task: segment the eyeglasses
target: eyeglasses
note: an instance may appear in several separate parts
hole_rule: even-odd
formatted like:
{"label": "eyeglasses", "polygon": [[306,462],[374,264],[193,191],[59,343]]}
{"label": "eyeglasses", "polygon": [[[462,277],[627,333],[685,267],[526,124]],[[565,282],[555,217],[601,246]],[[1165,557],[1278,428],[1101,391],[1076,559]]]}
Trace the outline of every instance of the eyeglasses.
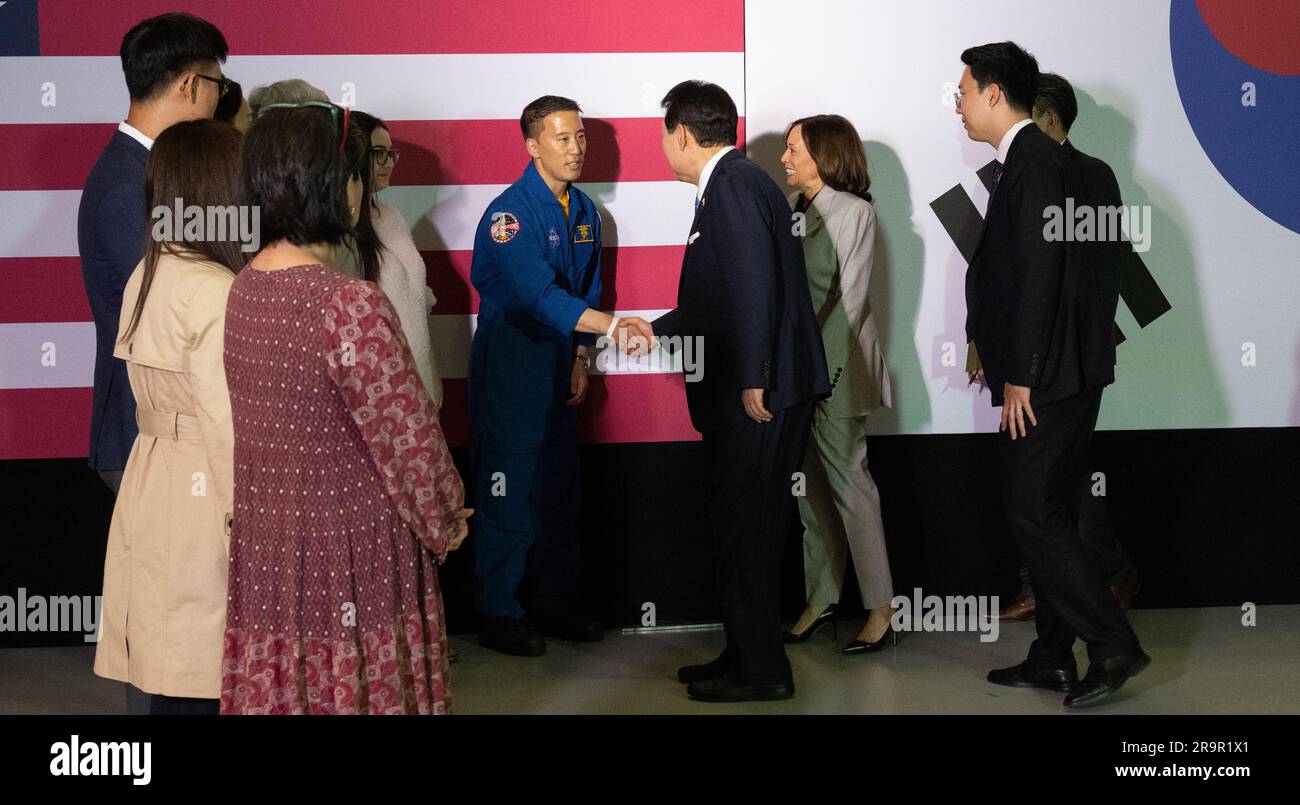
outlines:
{"label": "eyeglasses", "polygon": [[371,147],[370,152],[371,156],[377,165],[385,166],[391,163],[394,165],[398,162],[400,155],[400,150],[395,148],[387,149],[380,147]]}
{"label": "eyeglasses", "polygon": [[215,78],[201,74],[195,73],[195,77],[218,84],[218,88],[219,98],[225,96],[229,91],[233,83],[231,79],[225,77]]}
{"label": "eyeglasses", "polygon": [[952,99],[955,107],[960,108],[962,103],[963,93],[960,91],[954,91],[952,94]]}
{"label": "eyeglasses", "polygon": [[[343,153],[350,122],[350,108],[327,102],[317,101],[306,101],[295,103],[280,103],[268,104],[259,108],[256,117],[261,118],[268,110],[277,109],[320,108],[330,111],[333,124],[340,131],[339,152]],[[339,114],[342,110],[342,127],[339,129]]]}

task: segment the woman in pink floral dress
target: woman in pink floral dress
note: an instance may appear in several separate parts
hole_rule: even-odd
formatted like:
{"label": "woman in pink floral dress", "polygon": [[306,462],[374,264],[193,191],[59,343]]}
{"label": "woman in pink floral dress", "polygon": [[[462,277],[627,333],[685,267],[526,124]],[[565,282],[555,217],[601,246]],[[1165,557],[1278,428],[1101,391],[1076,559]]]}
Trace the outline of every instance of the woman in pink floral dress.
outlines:
{"label": "woman in pink floral dress", "polygon": [[265,109],[244,139],[243,165],[248,204],[259,205],[262,240],[267,243],[232,286],[226,314],[225,365],[234,422],[234,504],[221,699],[222,714],[442,714],[450,704],[445,627],[436,565],[466,537],[463,484],[448,451],[436,410],[425,391],[392,305],[375,284],[350,278],[330,268],[335,250],[356,223],[361,171],[370,168],[364,140],[336,106]]}

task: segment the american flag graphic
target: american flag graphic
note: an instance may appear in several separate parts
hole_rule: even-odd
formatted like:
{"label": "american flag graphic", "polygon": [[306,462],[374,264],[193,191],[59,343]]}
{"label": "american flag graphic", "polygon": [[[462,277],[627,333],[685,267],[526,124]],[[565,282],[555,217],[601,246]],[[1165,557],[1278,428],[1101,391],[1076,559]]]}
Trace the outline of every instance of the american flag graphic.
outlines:
{"label": "american flag graphic", "polygon": [[[599,206],[604,222],[602,309],[652,318],[675,305],[678,273],[693,210],[694,187],[675,181],[660,151],[661,97],[681,79],[705,79],[729,91],[744,114],[744,0],[576,0],[558,5],[532,0],[442,0],[369,3],[328,0],[198,0],[170,3],[151,0],[10,0],[0,4],[0,339],[0,459],[80,457],[87,454],[95,341],[78,259],[76,222],[81,187],[99,153],[125,115],[129,101],[117,53],[123,33],[143,18],[170,11],[189,11],[219,26],[231,47],[223,72],[250,90],[284,78],[302,78],[324,90],[333,100],[384,118],[403,157],[381,198],[403,211],[425,260],[429,284],[438,298],[430,326],[445,387],[444,426],[453,446],[468,442],[465,375],[478,298],[468,281],[474,228],[490,200],[519,177],[527,163],[517,119],[525,104],[544,93],[570,96],[584,107],[589,146],[581,186]],[[659,367],[636,367],[595,376],[579,422],[584,442],[648,442],[694,440],[680,375]]]}

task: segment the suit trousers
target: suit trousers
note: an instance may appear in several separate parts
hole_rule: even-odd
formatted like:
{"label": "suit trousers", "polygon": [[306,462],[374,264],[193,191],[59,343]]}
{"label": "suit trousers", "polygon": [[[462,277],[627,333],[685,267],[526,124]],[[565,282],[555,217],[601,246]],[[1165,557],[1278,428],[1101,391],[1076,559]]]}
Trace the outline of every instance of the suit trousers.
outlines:
{"label": "suit trousers", "polygon": [[851,555],[863,605],[869,609],[888,606],[894,595],[881,513],[880,495],[868,468],[866,417],[830,418],[815,416],[804,464],[806,494],[798,498],[799,511],[805,530],[803,545],[805,585],[809,605],[820,609],[840,602],[847,560]]}
{"label": "suit trousers", "polygon": [[1077,637],[1087,642],[1089,660],[1094,663],[1138,650],[1138,639],[1114,599],[1091,551],[1079,537],[1079,484],[1100,403],[1101,389],[1093,389],[1035,408],[1037,426],[1029,425],[1028,435],[1012,441],[1009,430],[998,434],[1002,468],[1003,496],[1008,525],[1031,572],[1036,602],[1037,638],[1029,650],[1029,664],[1044,668],[1075,668],[1072,647]]}
{"label": "suit trousers", "polygon": [[773,420],[762,424],[748,418],[732,427],[705,432],[703,438],[709,477],[710,525],[714,538],[726,642],[723,658],[730,680],[751,685],[775,684],[791,680],[791,669],[785,653],[780,620],[781,558],[795,512],[794,474],[800,470],[807,446],[813,405],[810,400],[773,413]]}

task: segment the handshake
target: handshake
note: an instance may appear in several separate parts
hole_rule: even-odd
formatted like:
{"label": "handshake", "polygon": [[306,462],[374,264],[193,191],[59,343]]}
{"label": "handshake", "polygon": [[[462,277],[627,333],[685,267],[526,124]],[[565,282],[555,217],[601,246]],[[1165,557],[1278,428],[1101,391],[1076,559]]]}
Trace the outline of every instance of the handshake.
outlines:
{"label": "handshake", "polygon": [[605,334],[619,350],[628,355],[636,357],[644,356],[657,347],[657,342],[650,322],[638,316],[629,316],[625,317],[613,317],[610,325]]}

